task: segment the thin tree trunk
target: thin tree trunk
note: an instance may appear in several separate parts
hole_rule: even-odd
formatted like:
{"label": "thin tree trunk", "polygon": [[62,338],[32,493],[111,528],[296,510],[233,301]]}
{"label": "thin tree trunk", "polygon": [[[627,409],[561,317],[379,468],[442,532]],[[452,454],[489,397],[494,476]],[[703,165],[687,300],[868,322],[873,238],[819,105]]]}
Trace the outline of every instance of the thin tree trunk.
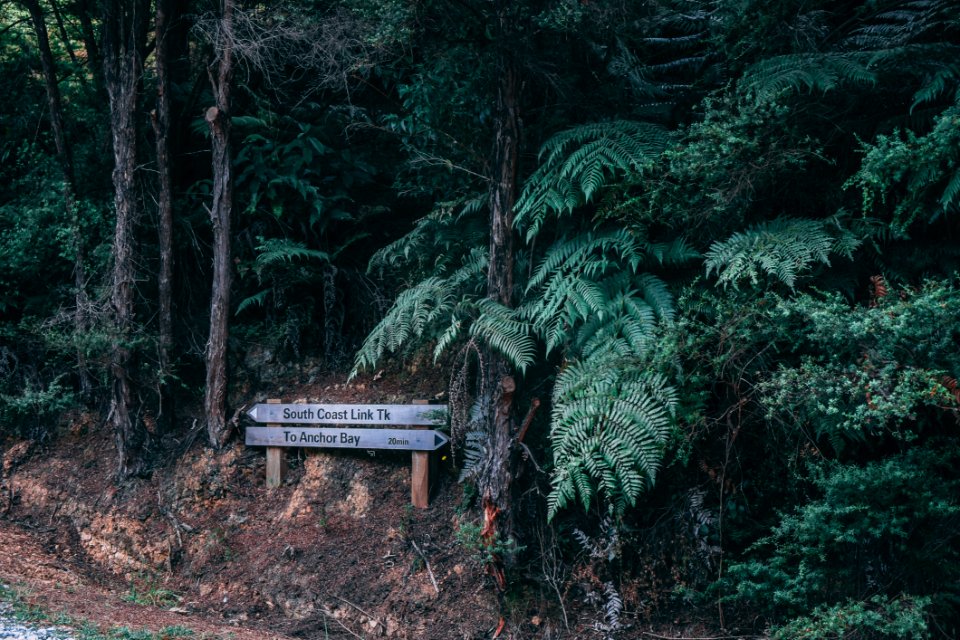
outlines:
{"label": "thin tree trunk", "polygon": [[[71,150],[66,139],[61,97],[47,29],[38,0],[23,0],[23,4],[29,11],[37,39],[42,69],[44,77],[52,132],[58,159],[62,174],[64,206],[67,216],[74,263],[75,310],[74,329],[78,336],[86,333],[88,326],[86,314],[88,303],[86,292],[85,264],[78,212],[75,196],[75,177]],[[78,374],[82,397],[88,399],[93,389],[85,355],[82,349],[77,349]]]}
{"label": "thin tree trunk", "polygon": [[172,420],[172,396],[168,380],[172,374],[170,354],[173,342],[172,308],[173,238],[172,185],[170,159],[171,99],[170,93],[169,48],[167,38],[169,22],[169,0],[157,0],[155,22],[156,38],[157,107],[151,116],[155,135],[159,185],[158,208],[158,235],[160,262],[158,278],[158,312],[159,400],[158,420],[161,425],[169,425]]}
{"label": "thin tree trunk", "polygon": [[78,60],[76,54],[72,45],[63,20],[62,14],[57,4],[56,0],[49,0],[60,34],[64,46],[74,65],[78,65]]}
{"label": "thin tree trunk", "polygon": [[230,124],[230,94],[233,65],[232,34],[234,5],[232,0],[222,0],[221,22],[218,41],[214,43],[219,57],[215,75],[211,70],[210,78],[216,105],[208,109],[205,117],[211,132],[213,184],[213,200],[210,214],[213,230],[213,278],[211,298],[209,338],[206,349],[206,382],[204,408],[210,445],[217,449],[223,445],[227,435],[226,411],[228,318],[231,280],[230,222],[233,196],[232,161],[229,144]]}
{"label": "thin tree trunk", "polygon": [[81,25],[83,41],[89,67],[98,91],[102,91],[104,82],[102,70],[103,69],[100,49],[98,45],[92,18],[92,11],[89,0],[77,0],[76,7],[76,13]]}
{"label": "thin tree trunk", "polygon": [[111,303],[114,327],[111,362],[110,422],[114,431],[118,457],[118,477],[126,477],[137,472],[140,464],[139,455],[145,434],[138,424],[131,389],[132,347],[134,315],[135,263],[135,228],[139,214],[135,190],[136,144],[136,112],[141,61],[137,41],[145,11],[142,3],[108,0],[104,5],[104,79],[109,98],[110,118],[114,160],[113,178],[116,216],[111,279]]}
{"label": "thin tree trunk", "polygon": [[[517,188],[519,153],[519,73],[506,52],[501,52],[499,64],[499,85],[497,91],[492,183],[489,196],[489,218],[490,234],[487,297],[501,304],[512,307],[514,288],[513,278],[514,254],[513,210]],[[512,536],[514,525],[512,494],[514,434],[516,423],[513,408],[513,401],[516,385],[507,362],[501,355],[488,350],[483,363],[484,396],[480,400],[488,430],[487,450],[478,475],[478,488],[484,514],[483,536],[489,545],[498,540],[503,544]],[[501,557],[488,567],[501,591],[507,586]]]}

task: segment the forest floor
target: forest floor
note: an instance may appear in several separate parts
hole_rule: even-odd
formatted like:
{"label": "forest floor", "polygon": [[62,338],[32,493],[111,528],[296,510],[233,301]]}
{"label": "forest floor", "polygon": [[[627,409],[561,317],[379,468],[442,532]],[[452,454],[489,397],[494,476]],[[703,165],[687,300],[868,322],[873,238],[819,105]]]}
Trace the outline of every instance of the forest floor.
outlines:
{"label": "forest floor", "polygon": [[[421,511],[410,506],[410,452],[290,450],[288,479],[279,489],[266,489],[264,451],[242,445],[242,406],[233,418],[237,429],[232,444],[219,453],[204,447],[193,419],[164,440],[148,475],[118,484],[113,479],[114,446],[100,415],[75,415],[47,445],[24,440],[1,443],[0,504],[0,581],[17,588],[27,600],[49,610],[111,626],[154,629],[175,625],[243,640],[258,638],[491,638],[500,621],[501,605],[476,551],[463,538],[477,527],[448,460],[440,463],[430,507]],[[286,402],[401,403],[437,395],[430,382],[367,380],[348,384],[340,377],[330,376],[271,391]],[[506,608],[507,628],[501,637],[578,637],[576,633],[554,634],[560,616],[555,594],[546,587],[541,591],[527,589]],[[241,388],[249,404],[267,399]]]}

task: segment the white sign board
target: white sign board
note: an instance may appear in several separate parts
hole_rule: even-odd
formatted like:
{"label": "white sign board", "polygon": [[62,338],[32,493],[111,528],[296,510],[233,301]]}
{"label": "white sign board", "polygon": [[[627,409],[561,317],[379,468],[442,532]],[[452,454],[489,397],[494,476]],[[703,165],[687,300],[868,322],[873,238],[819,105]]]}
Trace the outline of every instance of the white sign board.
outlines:
{"label": "white sign board", "polygon": [[441,432],[430,430],[339,428],[274,427],[246,427],[245,444],[249,446],[343,448],[360,449],[384,449],[426,451],[436,450],[448,442],[450,438]]}
{"label": "white sign board", "polygon": [[329,404],[257,404],[246,413],[254,422],[265,423],[290,424],[352,424],[432,426],[445,424],[448,405],[395,405]]}

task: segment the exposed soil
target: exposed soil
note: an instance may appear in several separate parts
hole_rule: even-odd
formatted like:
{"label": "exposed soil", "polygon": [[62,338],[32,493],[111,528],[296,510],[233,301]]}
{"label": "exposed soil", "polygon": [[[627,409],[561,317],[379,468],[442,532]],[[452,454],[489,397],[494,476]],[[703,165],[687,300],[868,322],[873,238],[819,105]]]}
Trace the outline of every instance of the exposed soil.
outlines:
{"label": "exposed soil", "polygon": [[[410,453],[289,450],[290,471],[285,485],[271,491],[265,487],[264,450],[244,447],[239,436],[221,453],[202,447],[197,430],[181,429],[179,440],[165,440],[166,458],[146,477],[118,485],[113,481],[114,447],[99,416],[76,416],[53,446],[40,447],[28,442],[4,442],[0,506],[0,581],[23,585],[38,604],[104,624],[151,628],[178,625],[239,638],[489,638],[500,619],[497,599],[478,559],[456,541],[459,523],[474,516],[460,513],[461,489],[442,462],[430,508],[417,511],[410,506]],[[280,395],[285,401],[396,403],[432,397],[436,390],[408,380],[405,389],[370,379],[352,384],[328,377]],[[503,637],[537,630],[542,618],[525,611]],[[240,434],[244,425],[240,407],[234,420]]]}

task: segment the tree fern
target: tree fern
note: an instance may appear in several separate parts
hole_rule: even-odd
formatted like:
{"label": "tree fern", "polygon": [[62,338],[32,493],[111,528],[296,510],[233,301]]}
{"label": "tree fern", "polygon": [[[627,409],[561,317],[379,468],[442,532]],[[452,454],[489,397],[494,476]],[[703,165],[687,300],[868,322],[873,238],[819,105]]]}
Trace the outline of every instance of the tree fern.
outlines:
{"label": "tree fern", "polygon": [[439,263],[428,265],[433,270],[447,266],[466,251],[485,244],[486,234],[483,212],[486,199],[485,194],[439,204],[433,211],[416,222],[413,230],[375,253],[368,263],[368,271],[382,271],[404,265],[421,263],[427,260],[439,258]]}
{"label": "tree fern", "polygon": [[876,74],[868,68],[868,57],[863,53],[829,52],[827,53],[808,53],[777,56],[761,60],[748,69],[740,81],[740,88],[764,100],[769,99],[784,91],[818,91],[825,92],[836,88],[846,83],[871,84],[876,83]]}
{"label": "tree fern", "polygon": [[744,278],[757,285],[762,274],[775,277],[791,288],[795,287],[797,276],[815,263],[830,264],[829,257],[834,252],[850,258],[858,242],[852,234],[839,226],[834,219],[826,221],[790,218],[780,218],[760,224],[746,231],[736,233],[726,240],[713,243],[706,255],[707,276],[715,270],[718,274],[718,281],[725,285],[731,284],[736,287]]}
{"label": "tree fern", "polygon": [[676,394],[663,377],[643,371],[638,361],[623,357],[630,347],[621,341],[609,341],[566,366],[558,375],[553,394],[554,405],[550,438],[553,446],[555,467],[552,480],[553,490],[548,499],[549,517],[576,500],[588,510],[598,491],[604,496],[618,514],[634,504],[641,493],[655,479],[676,402]]}
{"label": "tree fern", "polygon": [[532,334],[530,325],[519,318],[516,311],[492,300],[484,298],[478,301],[477,306],[479,314],[471,326],[471,335],[478,339],[506,357],[517,370],[524,372],[535,360],[537,346]]}
{"label": "tree fern", "polygon": [[585,124],[560,133],[546,142],[540,152],[541,164],[528,180],[517,202],[515,224],[519,227],[527,227],[526,236],[529,241],[538,234],[548,214],[567,214],[576,207],[589,201],[616,174],[642,172],[665,147],[670,138],[668,132],[660,126],[649,123],[620,120],[608,122]]}
{"label": "tree fern", "polygon": [[[673,299],[663,281],[651,274],[640,271],[641,267],[652,261],[647,250],[650,245],[626,230],[608,232],[585,233],[556,243],[549,249],[527,285],[527,301],[521,311],[547,346],[548,352],[564,344],[585,344],[590,336],[601,334],[604,327],[608,335],[626,337],[639,352],[655,322],[673,318]],[[677,249],[665,249],[660,245],[659,257],[683,258],[689,254]]]}
{"label": "tree fern", "polygon": [[445,321],[448,327],[456,310],[466,292],[477,289],[482,282],[486,267],[486,256],[478,250],[474,250],[463,266],[446,277],[428,277],[400,294],[385,316],[368,336],[355,357],[354,366],[351,377],[355,376],[360,370],[373,367],[386,354],[434,338]]}

